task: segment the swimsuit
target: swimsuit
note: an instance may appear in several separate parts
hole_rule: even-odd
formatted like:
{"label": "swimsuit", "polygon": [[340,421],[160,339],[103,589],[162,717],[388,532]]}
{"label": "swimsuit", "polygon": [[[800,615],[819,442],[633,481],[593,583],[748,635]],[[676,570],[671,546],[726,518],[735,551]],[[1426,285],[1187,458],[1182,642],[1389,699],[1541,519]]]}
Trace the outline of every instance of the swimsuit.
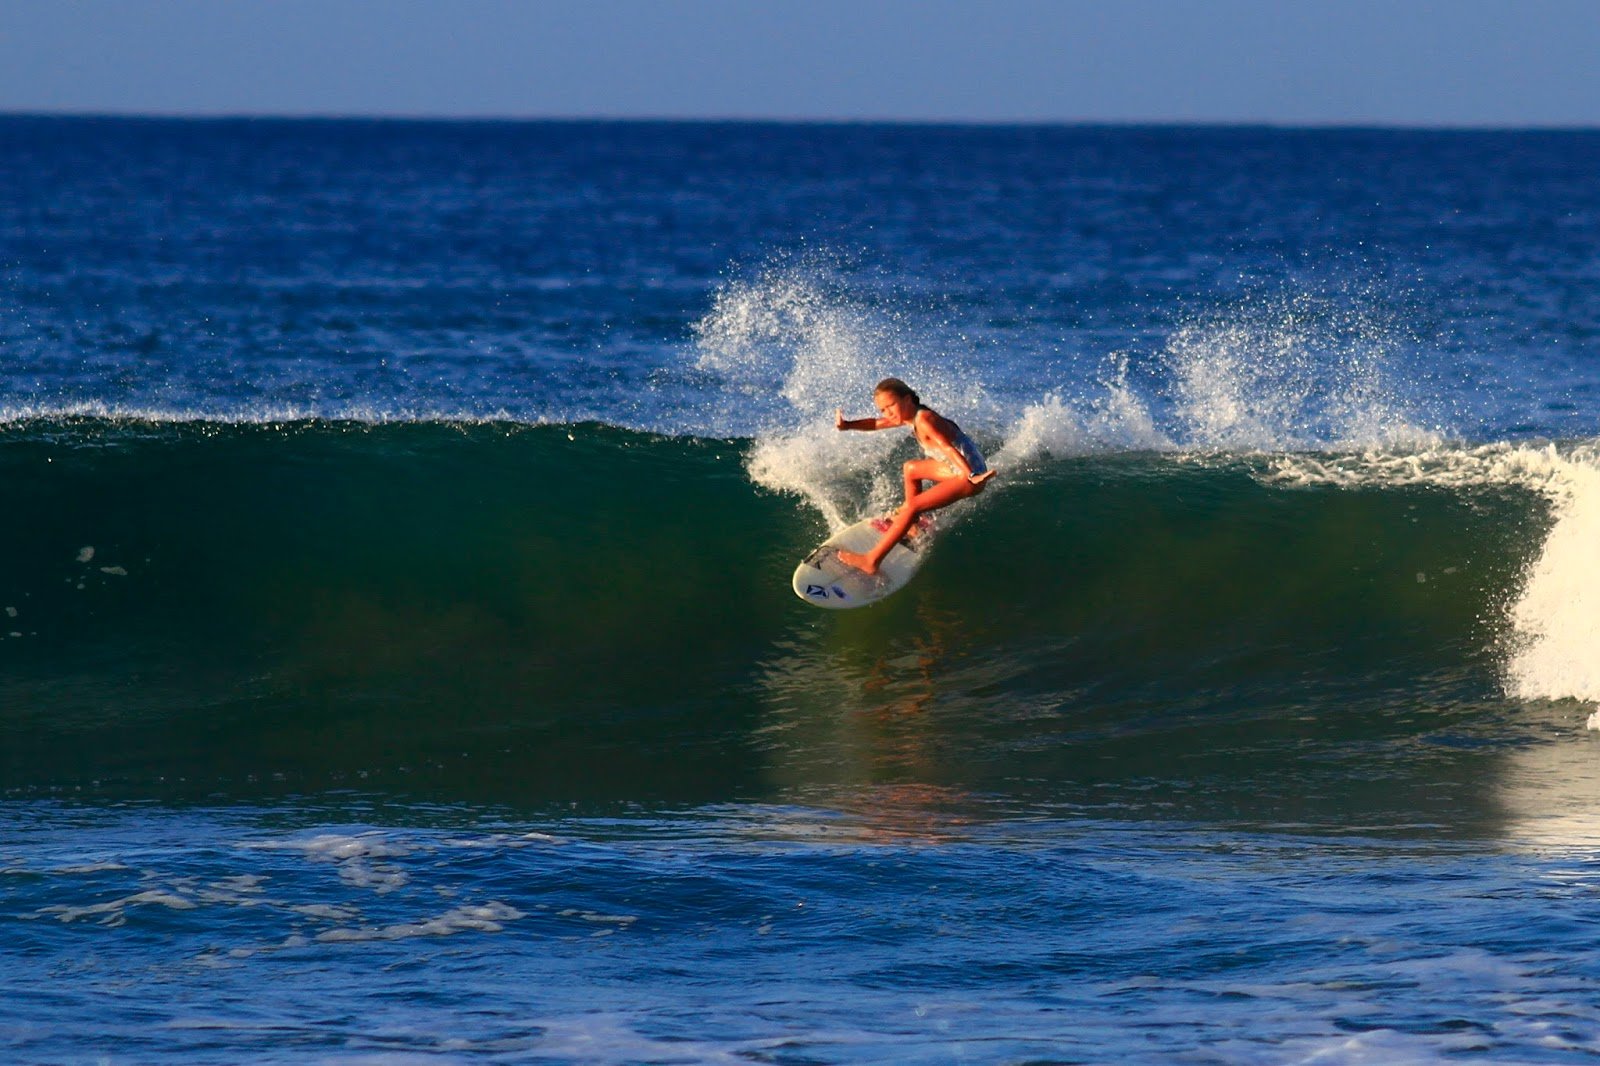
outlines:
{"label": "swimsuit", "polygon": [[[981,452],[973,440],[951,422],[950,424],[954,431],[950,438],[950,442],[961,454],[969,466],[971,475],[976,476],[986,472],[988,468]],[[936,453],[925,444],[922,444],[923,450],[928,457],[950,465],[948,457]]]}

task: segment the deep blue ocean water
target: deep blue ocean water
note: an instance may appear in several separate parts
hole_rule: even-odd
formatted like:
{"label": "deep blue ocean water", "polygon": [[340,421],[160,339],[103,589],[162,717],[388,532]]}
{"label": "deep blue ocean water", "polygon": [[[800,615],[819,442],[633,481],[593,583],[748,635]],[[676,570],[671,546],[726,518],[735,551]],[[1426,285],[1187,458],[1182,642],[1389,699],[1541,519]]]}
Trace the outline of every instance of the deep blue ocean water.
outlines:
{"label": "deep blue ocean water", "polygon": [[[19,1062],[1291,1062],[1574,1061],[1600,1054],[1600,563],[1600,133],[1214,128],[0,119],[0,1012],[0,1059]],[[999,473],[989,492],[953,510],[912,586],[863,612],[818,612],[788,591],[789,571],[829,530],[894,503],[905,435],[836,433],[833,411],[868,414],[873,382],[893,373],[974,435]]]}

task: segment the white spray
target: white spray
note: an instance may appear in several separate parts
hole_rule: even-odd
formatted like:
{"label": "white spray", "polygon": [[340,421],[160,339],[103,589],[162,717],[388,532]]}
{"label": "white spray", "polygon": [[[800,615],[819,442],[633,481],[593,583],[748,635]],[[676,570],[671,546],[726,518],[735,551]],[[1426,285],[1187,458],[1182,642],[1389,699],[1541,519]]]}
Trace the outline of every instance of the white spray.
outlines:
{"label": "white spray", "polygon": [[987,451],[991,466],[1002,475],[1029,463],[1098,450],[1170,447],[1127,382],[1124,362],[1090,399],[1074,402],[1055,391],[1031,402],[1008,406],[992,397],[976,367],[981,363],[965,338],[874,306],[831,281],[826,271],[810,266],[774,269],[753,281],[727,284],[697,329],[698,369],[721,378],[726,401],[748,405],[759,425],[747,464],[752,480],[767,488],[802,495],[836,531],[867,512],[890,508],[901,492],[890,454],[906,439],[900,434],[839,433],[834,427],[834,411],[842,407],[849,418],[871,414],[871,390],[882,377],[897,376],[911,384],[928,404],[961,424]]}
{"label": "white spray", "polygon": [[1206,322],[1183,326],[1170,337],[1162,357],[1171,375],[1178,435],[1192,448],[1239,451],[1367,447],[1398,444],[1413,446],[1436,442],[1437,436],[1415,426],[1411,412],[1398,400],[1388,372],[1403,335],[1387,317],[1362,304],[1305,294],[1261,297]]}

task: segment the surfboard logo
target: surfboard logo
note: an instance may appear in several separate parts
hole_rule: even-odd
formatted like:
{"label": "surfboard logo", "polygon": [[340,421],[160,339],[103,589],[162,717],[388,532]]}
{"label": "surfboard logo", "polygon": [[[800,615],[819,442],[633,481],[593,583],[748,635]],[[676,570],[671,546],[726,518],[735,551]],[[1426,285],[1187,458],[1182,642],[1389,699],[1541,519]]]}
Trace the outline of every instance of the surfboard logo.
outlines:
{"label": "surfboard logo", "polygon": [[807,596],[816,596],[822,598],[828,598],[828,591],[825,587],[814,584],[809,584],[806,590]]}

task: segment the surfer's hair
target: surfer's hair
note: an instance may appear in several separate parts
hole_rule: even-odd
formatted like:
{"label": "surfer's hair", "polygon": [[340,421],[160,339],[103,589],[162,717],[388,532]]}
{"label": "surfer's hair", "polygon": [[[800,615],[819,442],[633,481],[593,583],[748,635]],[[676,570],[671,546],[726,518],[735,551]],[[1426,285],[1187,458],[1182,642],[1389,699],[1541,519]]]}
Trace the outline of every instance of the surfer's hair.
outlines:
{"label": "surfer's hair", "polygon": [[918,394],[899,378],[889,377],[880,381],[874,389],[874,395],[886,392],[898,398],[909,398],[918,409],[922,406]]}

